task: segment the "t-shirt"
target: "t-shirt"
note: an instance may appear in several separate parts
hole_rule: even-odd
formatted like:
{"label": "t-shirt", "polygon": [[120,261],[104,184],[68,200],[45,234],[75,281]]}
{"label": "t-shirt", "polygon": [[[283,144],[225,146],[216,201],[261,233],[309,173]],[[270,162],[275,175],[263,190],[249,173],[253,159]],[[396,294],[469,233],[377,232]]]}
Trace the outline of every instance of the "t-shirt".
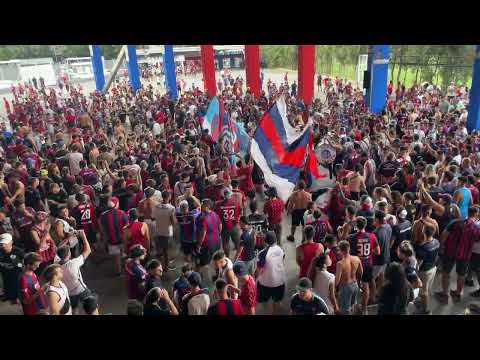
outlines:
{"label": "t-shirt", "polygon": [[418,271],[427,271],[431,269],[436,266],[436,263],[440,247],[440,243],[436,238],[431,241],[426,242],[420,245],[415,246],[415,252],[417,260],[422,261]]}
{"label": "t-shirt", "polygon": [[298,293],[297,293],[292,296],[292,298],[290,303],[290,307],[294,315],[314,315],[325,314],[325,315],[329,314],[329,310],[327,305],[323,299],[318,296],[314,294],[311,300],[307,301],[301,299]]}
{"label": "t-shirt", "polygon": [[75,176],[79,174],[81,170],[80,165],[80,161],[84,160],[83,159],[83,155],[80,153],[76,152],[74,153],[70,153],[67,155],[68,157],[71,175]]}
{"label": "t-shirt", "polygon": [[195,222],[200,213],[198,210],[194,210],[186,214],[181,213],[177,212],[176,216],[179,227],[179,233],[180,239],[182,243],[193,244],[196,240],[196,227]]}
{"label": "t-shirt", "polygon": [[242,167],[237,170],[237,177],[246,176],[246,178],[241,180],[240,179],[239,189],[246,193],[251,192],[249,191],[254,191],[255,187],[253,183],[252,177],[253,169],[253,165],[247,165],[249,166]]}
{"label": "t-shirt", "polygon": [[127,287],[128,299],[135,299],[139,301],[143,301],[144,296],[144,292],[140,288],[140,284],[146,280],[147,273],[141,264],[137,263],[131,259],[128,259],[125,266],[127,277]]}
{"label": "t-shirt", "polygon": [[84,263],[84,259],[83,254],[77,257],[69,260],[65,263],[61,265],[63,272],[63,277],[62,282],[66,285],[70,297],[73,296],[78,295],[87,289],[87,287],[83,280],[81,272],[81,267]]}
{"label": "t-shirt", "polygon": [[255,258],[255,232],[253,228],[249,228],[251,229],[245,231],[241,234],[240,241],[240,246],[243,247],[242,253],[240,255],[240,260],[245,261],[250,261]]}
{"label": "t-shirt", "polygon": [[285,204],[282,200],[278,198],[274,198],[266,201],[264,207],[264,213],[267,215],[269,224],[273,225],[276,224],[281,224],[282,220],[282,216],[285,208]]}
{"label": "t-shirt", "polygon": [[155,220],[156,226],[156,230],[158,235],[168,237],[173,236],[173,227],[171,222],[171,218],[175,213],[175,207],[170,204],[160,204],[152,210],[152,216]]}
{"label": "t-shirt", "polygon": [[197,235],[203,233],[201,232],[206,231],[205,238],[203,239],[197,239],[201,242],[200,245],[202,247],[207,248],[211,251],[219,250],[220,246],[221,237],[220,232],[220,226],[221,222],[219,216],[213,210],[208,212],[202,212],[198,217],[196,221]]}
{"label": "t-shirt", "polygon": [[350,243],[350,251],[351,255],[359,257],[362,262],[363,267],[368,267],[373,265],[373,249],[378,243],[376,236],[372,233],[369,233],[362,231],[349,236],[347,239]]}
{"label": "t-shirt", "polygon": [[[41,288],[39,282],[35,273],[29,274],[23,273],[20,278],[20,297],[22,301],[22,306],[24,315],[37,315],[40,310],[47,309],[47,306],[44,292]],[[33,301],[29,304],[25,304],[24,301],[27,301],[38,292],[41,294]]]}
{"label": "t-shirt", "polygon": [[257,302],[256,300],[257,294],[256,286],[254,278],[250,275],[243,285],[241,285],[240,290],[240,294],[239,299],[241,302],[242,306],[246,308],[255,307]]}
{"label": "t-shirt", "polygon": [[218,315],[222,316],[233,315],[243,315],[243,310],[239,299],[224,299],[218,301],[214,305],[210,306],[208,310],[207,315]]}
{"label": "t-shirt", "polygon": [[145,294],[146,294],[152,289],[156,287],[163,289],[164,288],[163,283],[161,279],[156,277],[149,274],[147,276],[146,274],[145,287]]}
{"label": "t-shirt", "polygon": [[267,247],[259,253],[258,258],[257,268],[261,269],[257,279],[260,284],[266,287],[277,287],[283,285],[286,281],[286,277],[284,260],[285,254],[282,248],[275,244]]}
{"label": "t-shirt", "polygon": [[231,199],[226,199],[217,203],[216,206],[216,212],[222,220],[222,223],[226,230],[231,231],[238,223],[241,211],[241,207],[236,198],[229,198]]}
{"label": "t-shirt", "polygon": [[374,256],[373,261],[373,265],[382,265],[390,263],[390,244],[392,233],[392,227],[388,224],[383,224],[375,230],[375,234],[380,247],[380,255]]}

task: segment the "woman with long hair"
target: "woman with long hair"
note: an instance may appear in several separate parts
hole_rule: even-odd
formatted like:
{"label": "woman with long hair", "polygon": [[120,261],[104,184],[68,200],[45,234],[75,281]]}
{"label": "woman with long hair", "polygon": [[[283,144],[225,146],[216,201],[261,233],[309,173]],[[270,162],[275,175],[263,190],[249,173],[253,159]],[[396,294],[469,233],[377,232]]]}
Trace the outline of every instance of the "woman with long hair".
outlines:
{"label": "woman with long hair", "polygon": [[330,257],[325,254],[321,254],[312,260],[308,273],[308,278],[312,281],[314,293],[323,299],[328,306],[330,314],[338,313],[339,309],[336,298],[335,283],[335,275],[327,271],[327,268],[331,262]]}
{"label": "woman with long hair", "polygon": [[378,308],[377,315],[407,315],[408,313],[407,307],[410,301],[413,300],[413,291],[407,279],[405,271],[403,266],[396,262],[390,263],[385,272],[385,278],[386,282],[380,291],[380,295],[378,303]]}

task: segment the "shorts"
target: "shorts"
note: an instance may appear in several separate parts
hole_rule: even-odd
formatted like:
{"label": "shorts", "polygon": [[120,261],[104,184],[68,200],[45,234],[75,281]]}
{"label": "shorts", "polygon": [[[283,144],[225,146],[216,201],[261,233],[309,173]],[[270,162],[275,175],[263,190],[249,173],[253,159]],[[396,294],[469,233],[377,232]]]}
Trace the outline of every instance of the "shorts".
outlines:
{"label": "shorts", "polygon": [[228,230],[224,227],[222,228],[221,235],[223,243],[227,245],[229,244],[229,240],[231,239],[234,244],[236,248],[238,248],[240,240],[241,233],[240,229],[237,224],[232,230]]}
{"label": "shorts", "polygon": [[269,226],[269,230],[274,231],[276,235],[278,245],[279,244],[281,244],[282,229],[282,225],[281,223],[279,224],[270,224]]}
{"label": "shorts", "polygon": [[182,241],[181,245],[181,249],[185,256],[186,255],[190,255],[192,254],[195,247],[195,244],[193,243],[183,243]]}
{"label": "shorts", "polygon": [[173,238],[172,236],[157,236],[156,239],[156,249],[157,251],[161,249],[168,249],[168,245],[170,241],[171,242]]}
{"label": "shorts", "polygon": [[303,227],[304,223],[304,219],[303,217],[306,210],[304,209],[296,209],[292,211],[292,226],[298,226],[301,224]]}
{"label": "shorts", "polygon": [[280,302],[283,300],[285,293],[285,284],[275,287],[268,287],[264,286],[259,283],[257,283],[257,302],[260,303],[265,303],[269,301],[271,299],[275,302]]}
{"label": "shorts", "polygon": [[346,313],[350,311],[352,306],[356,305],[359,292],[359,288],[357,282],[353,282],[349,284],[343,284],[339,285],[338,296],[338,305],[341,312]]}
{"label": "shorts", "polygon": [[375,279],[376,280],[379,275],[385,272],[386,268],[387,265],[385,264],[383,265],[374,265],[373,268],[373,279]]}
{"label": "shorts", "polygon": [[213,250],[213,251],[205,247],[201,247],[200,251],[197,258],[198,260],[198,266],[202,267],[203,266],[209,265],[212,259],[213,254],[219,249],[217,249]]}
{"label": "shorts", "polygon": [[108,247],[108,251],[109,255],[114,255],[112,256],[121,255],[121,246],[119,245],[110,245],[109,243]]}
{"label": "shorts", "polygon": [[70,296],[70,302],[72,309],[74,309],[78,307],[83,300],[92,294],[92,291],[88,289],[85,289],[83,292],[77,295]]}
{"label": "shorts", "polygon": [[436,272],[437,269],[438,268],[434,267],[427,271],[420,271],[418,272],[418,276],[422,282],[422,287],[419,292],[419,295],[428,296],[432,287]]}
{"label": "shorts", "polygon": [[474,253],[473,252],[470,261],[470,267],[473,272],[479,272],[480,270],[480,254]]}
{"label": "shorts", "polygon": [[444,256],[441,258],[441,262],[442,272],[449,274],[452,270],[454,265],[455,265],[457,275],[461,276],[465,276],[468,272],[468,266],[469,262],[465,260],[459,260],[449,256]]}
{"label": "shorts", "polygon": [[374,280],[373,273],[373,266],[364,266],[363,268],[363,272],[361,280],[364,283],[369,283]]}

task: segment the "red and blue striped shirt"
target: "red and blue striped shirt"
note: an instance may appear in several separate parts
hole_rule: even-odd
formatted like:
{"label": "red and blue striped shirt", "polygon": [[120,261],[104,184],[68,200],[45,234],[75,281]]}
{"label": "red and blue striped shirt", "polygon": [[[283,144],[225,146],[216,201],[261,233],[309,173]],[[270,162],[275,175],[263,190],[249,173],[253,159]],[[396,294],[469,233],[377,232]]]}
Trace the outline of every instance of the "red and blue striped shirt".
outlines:
{"label": "red and blue striped shirt", "polygon": [[208,248],[211,252],[220,249],[221,239],[220,233],[221,231],[221,221],[218,215],[213,211],[209,211],[207,212],[202,212],[200,216],[197,218],[196,225],[198,234],[202,234],[204,230],[206,231],[204,239],[199,239],[201,248]]}
{"label": "red and blue striped shirt", "polygon": [[100,222],[108,238],[108,242],[112,245],[116,245],[121,244],[122,240],[123,232],[124,227],[128,224],[128,217],[124,211],[113,208],[115,209],[110,209],[102,213],[100,217]]}

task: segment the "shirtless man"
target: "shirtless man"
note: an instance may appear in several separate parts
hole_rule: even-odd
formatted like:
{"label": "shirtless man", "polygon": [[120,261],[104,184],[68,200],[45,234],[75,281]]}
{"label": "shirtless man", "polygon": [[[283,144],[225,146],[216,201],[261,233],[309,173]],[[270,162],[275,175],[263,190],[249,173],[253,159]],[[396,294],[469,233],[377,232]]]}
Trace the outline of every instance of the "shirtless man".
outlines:
{"label": "shirtless man", "polygon": [[348,241],[342,241],[337,245],[343,258],[337,262],[336,268],[335,285],[338,289],[338,301],[339,309],[341,314],[347,315],[352,313],[352,306],[356,305],[359,292],[359,288],[358,283],[361,279],[363,274],[363,268],[359,257],[350,255],[350,246]]}
{"label": "shirtless man", "polygon": [[297,190],[293,192],[288,201],[287,210],[292,213],[292,217],[291,234],[287,239],[290,241],[294,242],[296,238],[294,238],[296,227],[301,224],[303,229],[305,225],[303,216],[306,210],[308,203],[312,201],[312,195],[305,190],[306,185],[304,181],[300,180],[297,187]]}
{"label": "shirtless man", "polygon": [[361,164],[357,164],[355,167],[355,171],[349,176],[348,185],[349,190],[350,194],[350,199],[355,201],[359,201],[360,199],[360,192],[366,190],[365,181],[364,177],[359,173],[363,170],[363,166]]}
{"label": "shirtless man", "polygon": [[91,118],[88,113],[85,113],[81,115],[79,119],[80,127],[82,129],[89,129],[93,130],[93,123]]}
{"label": "shirtless man", "polygon": [[[155,188],[148,187],[144,190],[145,198],[140,201],[138,207],[139,218],[142,219],[147,224],[150,236],[150,239],[155,239],[157,235],[156,228],[155,220],[153,218],[152,212],[155,207],[159,204],[155,199]],[[151,240],[150,244],[152,248],[155,242]],[[151,253],[153,249],[149,249],[149,253]]]}
{"label": "shirtless man", "polygon": [[424,239],[424,235],[423,232],[424,228],[427,224],[433,226],[435,229],[434,237],[439,235],[439,227],[437,221],[431,217],[432,211],[432,206],[428,204],[422,204],[421,209],[421,217],[413,223],[412,230],[412,243],[415,244],[419,243],[423,243]]}

